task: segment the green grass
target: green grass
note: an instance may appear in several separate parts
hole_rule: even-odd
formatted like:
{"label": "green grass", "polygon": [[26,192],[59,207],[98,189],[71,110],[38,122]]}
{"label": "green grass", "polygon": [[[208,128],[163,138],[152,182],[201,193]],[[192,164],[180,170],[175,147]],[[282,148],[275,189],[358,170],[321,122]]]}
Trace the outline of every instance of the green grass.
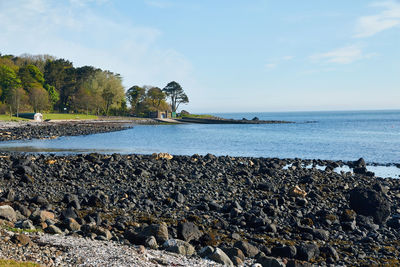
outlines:
{"label": "green grass", "polygon": [[98,119],[98,117],[94,115],[78,114],[68,114],[50,113],[44,113],[43,115],[43,119],[46,120],[81,120],[94,119]]}
{"label": "green grass", "polygon": [[0,114],[0,121],[28,121],[28,119],[21,118],[17,117],[11,117],[8,115],[4,114]]}
{"label": "green grass", "polygon": [[43,230],[39,228],[31,230],[32,229],[24,229],[9,227],[5,228],[9,231],[17,233],[30,233],[43,232]]}
{"label": "green grass", "polygon": [[39,267],[42,265],[31,262],[22,262],[13,260],[5,259],[0,259],[0,267],[6,266],[11,267]]}
{"label": "green grass", "polygon": [[183,115],[182,118],[201,118],[205,119],[210,118],[215,118],[215,116],[204,114],[199,115],[197,114],[189,114],[187,115]]}

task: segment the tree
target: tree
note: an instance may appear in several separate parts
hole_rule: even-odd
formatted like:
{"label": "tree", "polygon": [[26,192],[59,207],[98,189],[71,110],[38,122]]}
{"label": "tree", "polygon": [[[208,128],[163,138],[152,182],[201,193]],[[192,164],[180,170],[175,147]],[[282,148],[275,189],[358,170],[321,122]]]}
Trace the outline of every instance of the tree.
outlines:
{"label": "tree", "polygon": [[26,106],[28,102],[28,97],[27,93],[23,88],[19,87],[15,87],[10,90],[6,100],[10,108],[10,114],[13,114],[13,109],[16,113],[16,115],[18,118],[20,109]]}
{"label": "tree", "polygon": [[43,74],[41,72],[36,66],[32,65],[26,65],[28,66],[21,67],[18,72],[18,75],[21,81],[23,87],[27,90],[34,87],[42,87],[45,81],[44,78]]}
{"label": "tree", "polygon": [[42,87],[34,87],[29,90],[29,101],[34,110],[35,113],[43,110],[47,110],[49,107],[49,103],[48,94],[46,90]]}
{"label": "tree", "polygon": [[168,98],[169,97],[170,99],[172,112],[176,112],[180,104],[184,104],[189,102],[188,96],[185,93],[182,88],[177,82],[173,81],[169,83],[168,83],[166,87],[164,87],[163,92],[165,92]]}
{"label": "tree", "polygon": [[10,91],[11,90],[20,86],[21,82],[16,73],[12,68],[5,65],[0,65],[0,101],[5,101],[7,98]]}
{"label": "tree", "polygon": [[146,95],[145,89],[136,85],[128,89],[126,93],[126,97],[131,107],[132,112],[136,112],[137,110],[138,104],[142,101],[143,101]]}
{"label": "tree", "polygon": [[147,94],[147,98],[148,97],[151,103],[151,105],[155,110],[159,110],[160,106],[163,101],[165,101],[166,97],[165,93],[159,88],[157,87],[152,87],[148,90]]}
{"label": "tree", "polygon": [[124,89],[122,85],[122,81],[121,77],[110,72],[101,72],[104,76],[103,88],[102,93],[101,95],[104,101],[104,105],[103,110],[106,116],[108,116],[110,108],[113,106],[119,106],[124,99],[125,94],[124,93]]}
{"label": "tree", "polygon": [[55,89],[55,87],[48,84],[44,84],[46,85],[44,87],[47,92],[49,96],[49,101],[52,107],[54,107],[59,100],[60,98],[59,94]]}

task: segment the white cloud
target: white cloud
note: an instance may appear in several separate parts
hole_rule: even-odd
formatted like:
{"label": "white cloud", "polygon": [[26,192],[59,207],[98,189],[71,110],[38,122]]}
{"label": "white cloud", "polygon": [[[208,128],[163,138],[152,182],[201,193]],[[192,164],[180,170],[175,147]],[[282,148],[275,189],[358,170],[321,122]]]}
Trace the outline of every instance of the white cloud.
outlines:
{"label": "white cloud", "polygon": [[164,48],[159,42],[159,37],[163,34],[157,28],[138,26],[130,20],[119,18],[108,18],[96,13],[91,2],[101,3],[106,0],[85,0],[86,5],[75,4],[76,1],[66,2],[47,0],[15,0],[13,1],[0,1],[0,33],[1,53],[19,55],[23,53],[36,54],[49,54],[72,61],[75,66],[91,65],[121,74],[124,79],[124,84],[127,88],[133,85],[153,84],[160,87],[172,80],[180,81],[182,86],[195,83],[192,77],[192,65],[183,55],[171,48]]}
{"label": "white cloud", "polygon": [[400,1],[386,1],[372,4],[372,7],[376,8],[377,7],[384,8],[384,10],[379,13],[374,15],[364,16],[360,17],[357,22],[356,27],[356,32],[354,37],[358,38],[362,38],[369,37],[391,28],[400,26]]}
{"label": "white cloud", "polygon": [[370,57],[373,55],[364,55],[362,50],[358,46],[352,45],[353,46],[348,46],[336,49],[325,53],[321,53],[315,54],[310,57],[312,60],[330,62],[330,63],[347,64],[351,63],[364,58]]}

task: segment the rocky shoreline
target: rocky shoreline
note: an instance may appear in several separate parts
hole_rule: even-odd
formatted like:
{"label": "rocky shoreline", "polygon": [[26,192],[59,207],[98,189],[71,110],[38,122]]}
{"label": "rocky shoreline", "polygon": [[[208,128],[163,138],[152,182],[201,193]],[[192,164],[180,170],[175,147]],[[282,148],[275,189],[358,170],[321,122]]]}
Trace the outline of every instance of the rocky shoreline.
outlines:
{"label": "rocky shoreline", "polygon": [[74,121],[70,120],[62,121],[52,121],[40,123],[36,122],[24,122],[12,123],[2,122],[0,125],[0,141],[22,140],[39,139],[50,139],[62,136],[71,136],[86,135],[124,130],[140,124],[151,125],[160,123],[152,119],[141,119],[139,120],[90,120]]}
{"label": "rocky shoreline", "polygon": [[[67,236],[78,236],[105,242],[113,241],[130,246],[134,245],[177,253],[193,259],[203,257],[226,265],[265,266],[309,266],[314,265],[355,266],[399,265],[400,239],[400,179],[380,179],[368,171],[363,159],[353,162],[268,158],[216,157],[212,155],[172,156],[167,154],[149,155],[107,155],[95,154],[63,156],[10,153],[1,153],[0,158],[0,216],[7,224],[8,229],[23,229]],[[337,173],[332,170],[347,163],[354,172]],[[323,170],[305,167],[311,164],[328,166]],[[18,238],[0,242],[10,242],[19,243]]]}

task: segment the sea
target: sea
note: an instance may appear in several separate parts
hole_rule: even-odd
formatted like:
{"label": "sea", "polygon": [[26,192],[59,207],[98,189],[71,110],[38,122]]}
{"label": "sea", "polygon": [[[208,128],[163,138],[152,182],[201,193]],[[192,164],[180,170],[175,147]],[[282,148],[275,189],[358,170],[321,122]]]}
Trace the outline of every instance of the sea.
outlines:
{"label": "sea", "polygon": [[161,152],[165,152],[176,155],[206,154],[255,157],[299,158],[308,159],[338,160],[351,161],[362,157],[369,165],[387,165],[394,170],[400,170],[397,166],[400,162],[400,110],[381,110],[379,111],[329,111],[307,112],[274,112],[252,113],[217,113],[213,115],[225,118],[244,119],[250,120],[256,117],[261,120],[278,120],[295,122],[284,124],[193,124],[169,125],[140,125],[124,131],[97,134],[85,136],[62,137],[52,140],[36,140],[1,142],[0,151],[14,151],[48,153],[88,153],[92,152],[103,153],[128,153],[149,154]]}

